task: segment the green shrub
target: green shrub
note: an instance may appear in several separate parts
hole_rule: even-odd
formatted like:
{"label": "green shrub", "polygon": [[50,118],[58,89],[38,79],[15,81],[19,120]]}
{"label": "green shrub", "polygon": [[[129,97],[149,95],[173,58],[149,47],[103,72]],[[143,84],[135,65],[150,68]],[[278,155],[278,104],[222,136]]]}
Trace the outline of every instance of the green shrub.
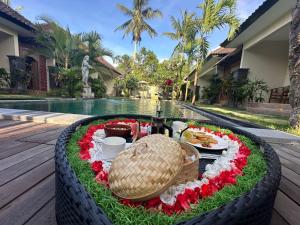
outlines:
{"label": "green shrub", "polygon": [[103,79],[99,78],[100,79],[91,79],[91,86],[92,90],[97,98],[101,98],[106,96],[106,91],[107,89],[104,83]]}
{"label": "green shrub", "polygon": [[71,97],[75,97],[80,95],[82,91],[83,85],[81,79],[81,73],[79,68],[71,68],[69,69],[61,69],[60,72],[61,77],[62,87],[67,93],[68,96]]}

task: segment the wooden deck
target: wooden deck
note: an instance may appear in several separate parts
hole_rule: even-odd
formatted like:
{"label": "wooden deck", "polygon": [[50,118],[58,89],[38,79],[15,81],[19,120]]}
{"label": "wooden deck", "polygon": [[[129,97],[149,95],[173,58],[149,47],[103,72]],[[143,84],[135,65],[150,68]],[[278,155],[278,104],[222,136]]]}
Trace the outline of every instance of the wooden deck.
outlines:
{"label": "wooden deck", "polygon": [[[38,123],[0,120],[0,224],[7,225],[56,225],[54,208],[55,200],[54,167],[54,146],[56,139],[64,127],[59,125],[43,124]],[[281,158],[282,166],[282,175],[283,175],[274,210],[272,225],[296,225],[300,224],[300,150],[300,144],[290,145],[272,144]]]}
{"label": "wooden deck", "polygon": [[30,225],[56,225],[54,206],[55,201],[54,164],[54,146],[56,139],[64,127],[57,125],[43,124],[28,122],[8,121],[2,120],[0,123],[0,224],[7,225],[19,225],[23,224]]}

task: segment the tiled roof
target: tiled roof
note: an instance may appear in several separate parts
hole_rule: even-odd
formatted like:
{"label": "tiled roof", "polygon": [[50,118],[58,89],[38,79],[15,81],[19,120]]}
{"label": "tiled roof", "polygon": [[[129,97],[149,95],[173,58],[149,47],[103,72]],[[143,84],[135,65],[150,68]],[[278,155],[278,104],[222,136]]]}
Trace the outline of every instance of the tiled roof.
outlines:
{"label": "tiled roof", "polygon": [[0,1],[0,17],[4,18],[28,30],[33,31],[36,29],[33,23],[20,14],[4,3]]}
{"label": "tiled roof", "polygon": [[209,55],[219,55],[223,56],[221,55],[226,55],[236,50],[234,49],[236,48],[230,48],[218,47],[218,48],[210,52]]}
{"label": "tiled roof", "polygon": [[122,75],[122,73],[120,72],[112,65],[102,57],[98,57],[96,60],[103,65],[109,69],[114,71],[116,73],[120,75]]}

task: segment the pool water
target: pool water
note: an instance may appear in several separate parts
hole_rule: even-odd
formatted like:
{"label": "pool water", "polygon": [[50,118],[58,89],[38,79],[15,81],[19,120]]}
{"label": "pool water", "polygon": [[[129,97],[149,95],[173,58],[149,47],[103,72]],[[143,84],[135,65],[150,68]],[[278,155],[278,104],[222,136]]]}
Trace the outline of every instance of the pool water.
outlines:
{"label": "pool water", "polygon": [[[156,115],[156,101],[147,99],[138,100],[124,99],[89,99],[85,100],[81,99],[78,100],[64,99],[61,100],[24,101],[6,102],[0,102],[0,108],[23,109],[28,110],[43,111],[52,112],[71,113],[75,114],[96,115],[124,114],[133,114]],[[171,101],[162,101],[162,115],[166,117],[180,117],[181,113],[179,107],[175,105],[175,103]]]}

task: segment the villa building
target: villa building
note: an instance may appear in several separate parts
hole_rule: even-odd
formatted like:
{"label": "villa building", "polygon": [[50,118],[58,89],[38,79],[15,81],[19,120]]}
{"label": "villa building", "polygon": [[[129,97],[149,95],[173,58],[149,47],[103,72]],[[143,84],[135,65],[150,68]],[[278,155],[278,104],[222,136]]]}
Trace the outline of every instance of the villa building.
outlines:
{"label": "villa building", "polygon": [[[10,75],[11,79],[11,87],[14,89],[23,89],[26,85],[26,89],[45,92],[57,86],[55,77],[57,74],[55,68],[55,60],[47,57],[39,52],[38,49],[40,48],[35,41],[35,33],[37,29],[34,24],[17,12],[1,1],[0,2],[0,68],[4,68]],[[107,95],[114,95],[114,85],[113,78],[123,75],[118,71],[108,62],[104,58],[100,57],[97,60],[100,66],[102,64],[101,76],[107,88]],[[92,74],[95,78],[99,78],[99,73]],[[22,82],[26,79],[26,83]]]}
{"label": "villa building", "polygon": [[49,79],[47,67],[53,65],[53,60],[49,59],[35,51],[33,42],[34,38],[34,33],[36,30],[35,26],[28,20],[20,14],[2,2],[0,0],[0,68],[4,68],[11,76],[12,88],[21,88],[22,84],[16,80],[25,80],[27,75],[30,74],[32,78],[28,83],[29,89],[43,91],[47,91],[49,88]]}
{"label": "villa building", "polygon": [[[198,84],[200,92],[207,84],[205,77],[212,74],[217,74],[221,77],[225,75],[217,68],[224,68],[230,74],[246,77],[252,80],[262,80],[266,82],[270,90],[265,97],[265,102],[288,104],[288,92],[290,83],[288,71],[289,32],[289,29],[292,18],[292,11],[296,4],[296,0],[266,0],[249,18],[242,23],[237,34],[233,40],[226,40],[220,45],[224,48],[237,49],[230,53],[217,62],[215,61],[207,60],[199,76]],[[193,77],[190,73],[189,80],[193,82]]]}

